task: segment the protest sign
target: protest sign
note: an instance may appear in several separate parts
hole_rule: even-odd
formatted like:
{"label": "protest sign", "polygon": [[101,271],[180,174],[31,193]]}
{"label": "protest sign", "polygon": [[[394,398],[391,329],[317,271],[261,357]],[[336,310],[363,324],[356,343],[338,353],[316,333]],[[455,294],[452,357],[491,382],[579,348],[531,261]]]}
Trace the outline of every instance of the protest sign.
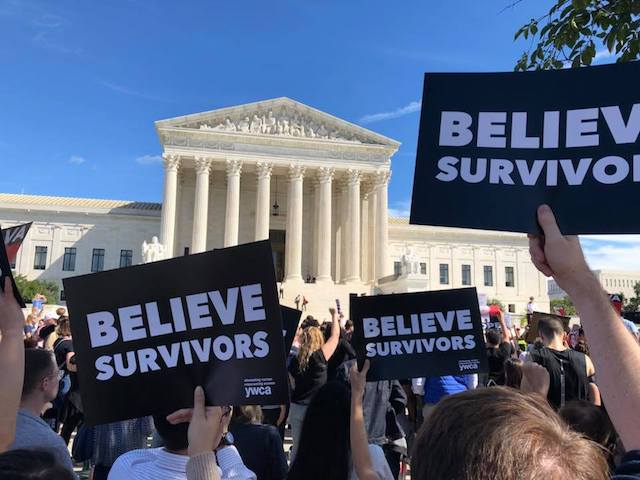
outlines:
{"label": "protest sign", "polygon": [[282,316],[284,339],[285,348],[284,349],[285,355],[288,355],[290,351],[299,325],[302,312],[299,310],[281,305],[280,307]]}
{"label": "protest sign", "polygon": [[538,330],[538,325],[539,321],[543,318],[548,318],[560,320],[562,323],[566,332],[570,331],[569,325],[571,317],[547,313],[537,312],[534,311],[532,315],[529,324],[529,328],[526,333],[525,337],[526,343],[534,343],[536,339],[540,336]]}
{"label": "protest sign", "polygon": [[4,290],[5,278],[9,276],[12,285],[14,296],[19,305],[23,308],[25,308],[25,303],[18,289],[16,284],[10,267],[10,263],[5,246],[4,242],[0,242],[0,289]]}
{"label": "protest sign", "polygon": [[270,242],[263,241],[249,244],[63,280],[69,308],[85,417],[91,425],[154,414],[163,414],[192,405],[194,387],[200,385],[204,386],[208,405],[285,404],[288,397],[281,312],[277,298],[275,277]]}
{"label": "protest sign", "polygon": [[352,343],[358,354],[359,365],[367,358],[371,361],[371,367],[366,380],[371,381],[484,372],[488,369],[476,288],[465,288],[452,290],[358,297],[350,296],[350,313],[354,326]]}
{"label": "protest sign", "polygon": [[1,230],[2,236],[6,249],[8,260],[10,264],[14,264],[18,251],[24,240],[33,222],[29,222],[29,223],[18,225]]}
{"label": "protest sign", "polygon": [[[500,73],[425,74],[425,78],[410,223],[439,226],[462,227],[532,233],[537,233],[536,207],[545,203],[552,207],[561,230],[564,234],[609,233],[640,233],[640,221],[635,214],[640,204],[637,192],[640,180],[640,99],[637,87],[640,82],[640,61],[565,70]],[[623,211],[611,216],[611,205],[620,205]],[[616,88],[601,88],[605,84]]]}

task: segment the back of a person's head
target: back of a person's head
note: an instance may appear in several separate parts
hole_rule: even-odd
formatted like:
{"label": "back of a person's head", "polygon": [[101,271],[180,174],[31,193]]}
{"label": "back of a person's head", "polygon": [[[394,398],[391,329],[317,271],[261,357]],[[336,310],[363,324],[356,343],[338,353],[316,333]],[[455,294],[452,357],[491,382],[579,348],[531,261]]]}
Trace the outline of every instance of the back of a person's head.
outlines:
{"label": "back of a person's head", "polygon": [[522,369],[523,362],[519,359],[513,358],[509,358],[504,362],[505,378],[505,385],[514,388],[519,389],[521,384],[523,372]]}
{"label": "back of a person's head", "polygon": [[66,308],[62,307],[59,307],[55,312],[58,317],[61,317],[66,315]]}
{"label": "back of a person's head", "polygon": [[22,397],[32,394],[37,388],[42,380],[56,371],[56,365],[53,353],[49,350],[34,348],[25,349],[25,360],[24,379],[22,393]]}
{"label": "back of a person's head", "polygon": [[568,427],[541,396],[524,394],[514,389],[502,387],[468,391],[447,397],[438,403],[418,433],[414,445],[411,468],[412,480],[539,480],[605,480],[609,478],[606,460],[601,448],[593,442],[572,431]]}
{"label": "back of a person's head", "polygon": [[298,353],[298,359],[301,370],[305,370],[308,364],[309,359],[312,354],[323,346],[324,342],[324,337],[319,327],[309,327],[304,329],[299,338],[300,345]]}
{"label": "back of a person's head", "polygon": [[565,332],[563,324],[560,320],[554,318],[542,317],[538,323],[538,327],[539,333],[544,340],[551,340],[558,336],[562,336]]}
{"label": "back of a person's head", "polygon": [[5,452],[0,455],[0,478],[4,480],[75,480],[73,472],[57,462],[55,457],[51,452],[44,450],[19,449]]}
{"label": "back of a person's head", "polygon": [[287,477],[288,480],[346,480],[350,473],[350,444],[349,433],[350,411],[350,393],[348,388],[343,382],[331,381],[324,385],[313,398],[307,409],[303,423],[296,456]]}
{"label": "back of a person's head", "polygon": [[173,425],[168,422],[165,415],[154,415],[153,418],[155,428],[162,440],[166,449],[175,452],[188,449],[188,423],[184,423]]}
{"label": "back of a person's head", "polygon": [[260,406],[256,405],[247,405],[243,406],[233,406],[232,418],[234,422],[245,424],[250,423],[260,423],[262,420],[262,410]]}
{"label": "back of a person's head", "polygon": [[486,333],[486,339],[487,343],[494,345],[499,345],[502,337],[500,333],[495,329],[488,329]]}
{"label": "back of a person's head", "polygon": [[606,448],[610,448],[615,441],[616,437],[616,432],[607,414],[602,407],[597,406],[586,400],[574,400],[569,402],[558,411],[560,417],[575,431],[581,433],[595,442]]}
{"label": "back of a person's head", "polygon": [[56,329],[56,333],[60,336],[71,336],[71,332],[70,321],[68,317],[67,316],[63,316],[58,319],[58,324]]}

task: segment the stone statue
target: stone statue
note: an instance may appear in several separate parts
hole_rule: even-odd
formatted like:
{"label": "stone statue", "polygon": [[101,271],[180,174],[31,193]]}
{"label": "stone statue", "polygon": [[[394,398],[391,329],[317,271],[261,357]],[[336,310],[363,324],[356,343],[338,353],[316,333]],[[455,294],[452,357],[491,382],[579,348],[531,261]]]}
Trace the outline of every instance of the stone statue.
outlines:
{"label": "stone statue", "polygon": [[261,133],[262,129],[262,119],[255,114],[254,113],[251,123],[250,128],[250,132],[253,133]]}
{"label": "stone statue", "polygon": [[243,120],[239,121],[237,125],[237,131],[242,132],[246,133],[250,132],[250,121],[248,116],[246,116]]}
{"label": "stone statue", "polygon": [[266,117],[263,121],[262,128],[262,133],[269,134],[275,134],[276,132],[276,119],[273,115],[273,113],[270,109]]}
{"label": "stone statue", "polygon": [[165,252],[165,248],[159,241],[157,236],[153,236],[150,244],[144,240],[142,246],[142,255],[144,263],[148,263],[163,260]]}
{"label": "stone statue", "polygon": [[402,265],[402,276],[415,275],[420,274],[420,258],[415,252],[412,246],[407,246],[406,250],[401,259]]}
{"label": "stone statue", "polygon": [[320,125],[317,131],[317,136],[321,138],[326,139],[328,135],[328,132],[325,127],[324,124],[320,124]]}

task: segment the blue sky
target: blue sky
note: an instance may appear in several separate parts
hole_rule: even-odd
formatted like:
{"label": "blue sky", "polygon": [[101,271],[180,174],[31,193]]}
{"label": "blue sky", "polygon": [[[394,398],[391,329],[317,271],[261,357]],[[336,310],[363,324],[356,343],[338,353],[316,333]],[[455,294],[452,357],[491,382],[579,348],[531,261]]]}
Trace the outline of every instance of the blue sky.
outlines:
{"label": "blue sky", "polygon": [[[414,164],[423,73],[427,71],[510,71],[527,44],[513,42],[513,33],[524,23],[548,9],[550,0],[526,0],[504,10],[513,0],[432,0],[392,2],[375,0],[221,1],[115,0],[107,2],[0,0],[0,162],[3,166],[0,191],[6,192],[161,201],[162,171],[159,161],[160,147],[153,125],[155,120],[285,95],[398,140],[403,144],[394,158],[389,204],[394,214],[408,211]],[[630,250],[638,260],[631,267],[640,269],[640,243],[633,237],[590,239],[588,248],[599,254],[596,267],[610,264],[611,257]]]}

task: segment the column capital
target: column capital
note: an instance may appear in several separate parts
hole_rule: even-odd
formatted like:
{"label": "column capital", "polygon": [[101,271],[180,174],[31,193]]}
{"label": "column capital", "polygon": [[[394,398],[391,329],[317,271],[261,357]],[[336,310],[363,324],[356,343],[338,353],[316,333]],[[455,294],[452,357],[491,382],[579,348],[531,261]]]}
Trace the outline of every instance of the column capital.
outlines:
{"label": "column capital", "polygon": [[227,159],[226,162],[226,169],[227,177],[235,176],[239,176],[241,172],[242,168],[242,161],[234,159]]}
{"label": "column capital", "polygon": [[165,171],[177,171],[179,167],[180,163],[180,157],[175,154],[169,154],[165,153],[162,155]]}
{"label": "column capital", "polygon": [[349,169],[347,172],[346,180],[347,180],[348,185],[355,185],[360,183],[362,175],[362,171],[354,169]]}
{"label": "column capital", "polygon": [[334,176],[335,171],[334,168],[328,167],[320,167],[317,171],[316,177],[318,182],[321,184],[324,183],[330,183],[332,180]]}
{"label": "column capital", "polygon": [[382,171],[377,171],[374,175],[374,182],[376,187],[386,187],[388,184],[390,180],[391,176],[391,171],[389,170],[380,170]]}
{"label": "column capital", "polygon": [[211,169],[212,159],[205,157],[195,157],[195,169],[197,175],[205,174],[209,174]]}
{"label": "column capital", "polygon": [[270,179],[272,175],[273,163],[269,162],[258,162],[256,165],[257,171],[257,175],[258,179]]}
{"label": "column capital", "polygon": [[302,180],[303,176],[304,176],[305,168],[303,165],[297,164],[291,164],[288,170],[288,175],[290,180]]}

